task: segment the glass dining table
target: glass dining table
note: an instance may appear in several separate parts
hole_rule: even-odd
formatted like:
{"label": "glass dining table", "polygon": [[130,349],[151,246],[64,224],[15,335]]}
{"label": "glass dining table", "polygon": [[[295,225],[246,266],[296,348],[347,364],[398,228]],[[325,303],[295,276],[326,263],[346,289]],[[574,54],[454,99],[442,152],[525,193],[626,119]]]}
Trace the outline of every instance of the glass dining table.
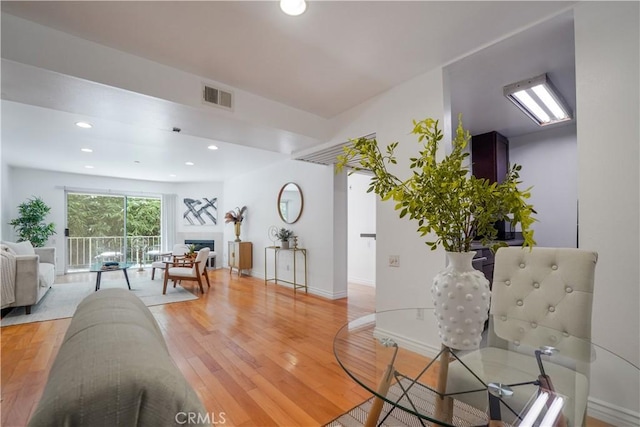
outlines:
{"label": "glass dining table", "polygon": [[[377,312],[352,320],[338,331],[334,339],[334,354],[339,364],[354,381],[374,396],[362,406],[368,413],[364,426],[431,425],[458,426],[565,426],[582,425],[584,417],[598,418],[612,425],[637,425],[640,402],[640,370],[636,365],[596,344],[572,337],[563,342],[561,333],[549,333],[555,346],[549,345],[533,348],[496,339],[491,335],[493,318],[488,322],[479,350],[456,351],[440,344],[436,319],[431,308],[412,308]],[[577,357],[566,349],[579,348],[585,357]]]}

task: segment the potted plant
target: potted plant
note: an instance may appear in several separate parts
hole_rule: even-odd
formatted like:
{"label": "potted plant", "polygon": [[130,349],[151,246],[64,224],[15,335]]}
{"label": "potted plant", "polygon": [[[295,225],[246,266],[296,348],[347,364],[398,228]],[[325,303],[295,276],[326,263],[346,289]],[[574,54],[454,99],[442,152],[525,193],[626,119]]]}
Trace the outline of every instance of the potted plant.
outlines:
{"label": "potted plant", "polygon": [[241,208],[237,207],[230,211],[226,212],[225,217],[225,223],[234,222],[234,229],[236,237],[235,241],[240,242],[241,223],[242,223],[246,214],[247,209],[246,205]]}
{"label": "potted plant", "polygon": [[[401,218],[417,219],[419,236],[428,236],[427,245],[434,251],[440,244],[447,252],[448,268],[437,276],[431,289],[443,343],[454,348],[465,349],[478,348],[482,329],[477,326],[488,318],[489,294],[488,282],[480,272],[473,269],[471,262],[475,252],[470,252],[472,243],[476,237],[481,237],[481,242],[495,249],[505,243],[495,241],[497,231],[494,225],[498,220],[507,220],[515,224],[520,223],[525,246],[530,247],[535,244],[531,227],[535,211],[527,201],[530,196],[530,189],[520,190],[519,165],[510,166],[502,183],[491,183],[471,175],[467,165],[469,133],[463,129],[460,117],[452,145],[452,151],[439,162],[436,157],[439,143],[443,137],[436,120],[429,118],[413,122],[413,134],[417,135],[422,147],[417,156],[409,159],[410,176],[402,180],[390,171],[387,166],[398,164],[394,152],[399,142],[390,143],[382,152],[375,138],[355,138],[338,158],[337,171],[341,170],[355,158],[358,165],[354,170],[368,170],[374,173],[368,191],[373,191],[384,200],[393,200]],[[457,307],[455,313],[443,313],[443,307],[453,306]],[[470,316],[468,311],[476,311],[477,319]]]}
{"label": "potted plant", "polygon": [[188,251],[185,257],[192,260],[195,259],[197,255],[196,251],[196,247],[195,244],[192,244],[188,245]]}
{"label": "potted plant", "polygon": [[48,205],[46,205],[40,197],[34,197],[18,206],[19,217],[10,221],[9,224],[13,226],[19,236],[18,241],[30,241],[34,247],[42,247],[52,235],[56,234],[54,223],[46,223],[45,219],[51,209]]}
{"label": "potted plant", "polygon": [[289,239],[291,239],[294,235],[293,231],[288,229],[282,228],[281,227],[278,231],[277,235],[278,239],[281,241],[281,248],[284,249],[289,249]]}

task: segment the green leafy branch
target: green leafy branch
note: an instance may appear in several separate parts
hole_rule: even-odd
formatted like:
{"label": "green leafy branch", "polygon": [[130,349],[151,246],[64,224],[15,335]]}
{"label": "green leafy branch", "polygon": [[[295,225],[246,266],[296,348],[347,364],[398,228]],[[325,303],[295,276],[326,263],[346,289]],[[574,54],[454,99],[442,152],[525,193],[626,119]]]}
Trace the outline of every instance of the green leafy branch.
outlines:
{"label": "green leafy branch", "polygon": [[518,187],[521,183],[519,173],[522,166],[516,165],[510,166],[504,180],[500,183],[490,183],[485,179],[475,178],[464,164],[469,154],[466,148],[470,139],[469,131],[464,131],[460,117],[452,145],[452,151],[439,163],[436,158],[439,143],[444,138],[436,120],[428,118],[421,121],[413,121],[413,131],[422,147],[417,156],[409,158],[410,178],[402,180],[388,170],[386,166],[398,164],[394,153],[399,143],[394,141],[381,151],[375,138],[360,138],[351,140],[351,144],[343,149],[345,154],[338,156],[337,172],[342,170],[353,161],[357,164],[350,173],[360,170],[366,170],[373,173],[368,192],[376,192],[383,201],[393,200],[401,218],[407,217],[418,221],[418,233],[423,237],[431,233],[437,237],[435,241],[425,242],[434,250],[440,244],[448,251],[462,252],[470,250],[472,241],[479,236],[484,244],[491,243],[494,249],[505,243],[495,242],[497,236],[496,221],[505,220],[521,226],[525,246],[535,246],[532,229],[534,209],[527,201],[530,197],[530,188],[521,191]]}

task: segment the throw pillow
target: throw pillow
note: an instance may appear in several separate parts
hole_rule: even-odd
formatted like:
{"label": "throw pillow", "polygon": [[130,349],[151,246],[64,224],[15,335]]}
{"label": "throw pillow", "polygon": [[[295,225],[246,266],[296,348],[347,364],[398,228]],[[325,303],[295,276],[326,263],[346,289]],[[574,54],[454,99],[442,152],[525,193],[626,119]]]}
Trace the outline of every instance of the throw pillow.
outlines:
{"label": "throw pillow", "polygon": [[30,241],[24,241],[19,243],[7,242],[3,242],[9,249],[13,251],[15,255],[34,255],[35,253],[34,249]]}
{"label": "throw pillow", "polygon": [[5,244],[3,243],[4,244],[0,244],[0,251],[7,252],[11,254],[11,255],[15,255],[15,251]]}

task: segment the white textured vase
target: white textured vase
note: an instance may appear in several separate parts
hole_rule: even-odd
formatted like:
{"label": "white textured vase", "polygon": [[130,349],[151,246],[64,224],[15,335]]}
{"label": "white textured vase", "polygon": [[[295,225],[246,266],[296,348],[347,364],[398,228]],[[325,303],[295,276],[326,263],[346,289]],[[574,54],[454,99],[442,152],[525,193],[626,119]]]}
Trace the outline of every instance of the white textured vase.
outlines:
{"label": "white textured vase", "polygon": [[434,306],[434,311],[439,329],[440,338],[443,344],[453,349],[470,350],[479,348],[483,328],[488,316],[490,301],[490,292],[489,283],[481,271],[473,269],[472,262],[475,252],[447,252],[448,266],[435,276],[431,290]]}

